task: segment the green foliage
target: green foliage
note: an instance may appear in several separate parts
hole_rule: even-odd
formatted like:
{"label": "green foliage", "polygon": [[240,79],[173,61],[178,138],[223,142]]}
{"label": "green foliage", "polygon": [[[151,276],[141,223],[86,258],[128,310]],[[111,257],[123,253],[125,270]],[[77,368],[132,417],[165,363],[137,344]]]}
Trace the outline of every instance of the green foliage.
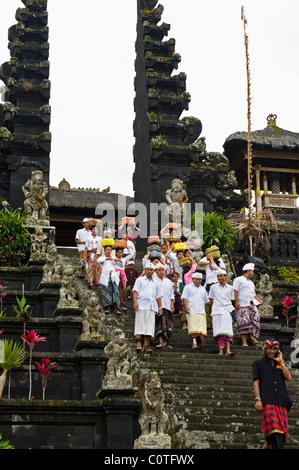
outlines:
{"label": "green foliage", "polygon": [[25,223],[26,215],[24,211],[11,211],[5,207],[0,210],[0,264],[11,267],[12,266],[18,266],[29,258],[31,241],[29,232],[27,230],[24,225]]}
{"label": "green foliage", "polygon": [[299,270],[295,268],[289,267],[278,267],[277,270],[279,280],[286,282],[299,282]]}
{"label": "green foliage", "polygon": [[11,445],[9,440],[2,440],[2,436],[0,433],[0,450],[3,449],[7,450],[8,449],[14,449],[14,446]]}
{"label": "green foliage", "polygon": [[24,294],[24,284],[22,287],[22,297],[20,300],[17,296],[16,299],[18,305],[13,305],[13,307],[16,313],[17,318],[21,318],[24,322],[24,324],[29,317],[30,317],[31,313],[29,310],[31,307],[27,302],[26,298]]}
{"label": "green foliage", "polygon": [[[217,245],[222,253],[233,250],[235,246],[236,237],[236,233],[234,229],[230,223],[221,215],[214,212],[209,213],[207,212],[203,212],[203,240],[204,242],[203,249],[207,249],[209,247],[213,245]],[[195,219],[195,212],[192,216],[192,223]]]}
{"label": "green foliage", "polygon": [[0,359],[3,362],[0,362],[0,367],[4,370],[8,371],[21,366],[27,356],[27,354],[22,344],[13,340],[3,339],[3,355]]}

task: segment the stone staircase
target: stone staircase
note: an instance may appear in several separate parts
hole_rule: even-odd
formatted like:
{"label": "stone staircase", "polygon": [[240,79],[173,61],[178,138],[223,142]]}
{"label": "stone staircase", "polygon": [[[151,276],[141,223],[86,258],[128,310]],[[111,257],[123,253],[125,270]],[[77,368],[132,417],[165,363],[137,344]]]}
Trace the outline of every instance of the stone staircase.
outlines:
{"label": "stone staircase", "polygon": [[[174,327],[171,342],[173,349],[156,349],[154,344],[154,352],[136,354],[134,336],[134,313],[131,301],[126,304],[129,310],[121,315],[111,314],[106,316],[106,324],[113,339],[113,330],[118,327],[123,330],[131,347],[132,370],[135,377],[145,377],[150,370],[155,370],[159,373],[165,398],[165,409],[169,417],[169,432],[172,438],[172,449],[259,449],[263,443],[261,431],[261,416],[254,407],[251,377],[252,362],[262,356],[261,345],[243,348],[237,336],[232,347],[233,356],[218,357],[212,334],[209,329],[205,347],[195,352],[191,351],[191,343],[187,331],[182,329],[179,316],[174,318]],[[47,401],[26,402],[21,398],[26,397],[28,365],[26,364],[13,372],[12,379],[13,400],[3,400],[0,415],[0,430],[4,437],[14,441],[17,448],[39,448],[40,442],[52,448],[93,448],[95,432],[97,436],[97,448],[106,448],[101,446],[104,425],[105,414],[96,395],[105,371],[106,357],[102,349],[75,349],[80,331],[80,317],[52,317],[48,292],[37,291],[34,273],[30,272],[30,278],[25,278],[25,292],[30,303],[35,305],[35,313],[28,325],[28,329],[36,329],[41,336],[47,336],[47,343],[40,343],[34,353],[34,360],[38,361],[47,354],[50,359],[59,363],[59,369],[50,378],[47,390]],[[293,381],[287,385],[295,405],[289,414],[289,428],[290,436],[285,448],[299,449],[299,433],[297,429],[299,421],[298,397],[299,393],[298,381],[299,369],[292,369]],[[16,275],[6,283],[13,289],[7,299],[8,315],[1,327],[9,337],[17,338],[23,330],[19,320],[14,319],[11,304],[15,295],[20,295],[20,286],[24,279],[24,274],[16,282]],[[63,263],[78,264],[78,258],[76,250],[61,247],[59,251]],[[40,378],[35,370],[33,386],[35,396],[40,397]],[[83,289],[90,292],[84,279],[77,280]],[[18,432],[11,422],[14,416],[18,416]],[[137,267],[141,273],[141,257],[138,253]],[[30,435],[24,434],[24,428],[30,424]],[[78,423],[82,417],[85,431],[82,436],[82,425]],[[100,288],[92,288],[96,292],[100,297]],[[40,426],[46,418],[47,426]],[[43,432],[42,441],[38,435]]]}
{"label": "stone staircase", "polygon": [[[261,358],[263,354],[262,341],[255,345],[242,347],[240,339],[236,333],[232,348],[233,356],[219,356],[212,334],[212,329],[208,330],[205,347],[193,352],[187,330],[183,329],[179,317],[174,318],[171,342],[173,349],[164,348],[155,350],[155,341],[153,354],[141,353],[137,355],[137,368],[158,371],[165,396],[165,407],[170,419],[173,448],[194,449],[260,449],[265,441],[261,432],[262,416],[255,409],[252,381],[252,365],[254,360]],[[284,447],[291,449],[299,449],[299,408],[298,404],[299,392],[299,369],[292,368],[293,381],[286,384],[294,404],[289,414],[289,438]],[[129,311],[123,315],[119,322],[130,342],[133,338],[134,318],[132,303],[128,302]],[[269,331],[269,321],[261,326],[261,338],[264,330]],[[135,263],[141,273],[140,254]]]}

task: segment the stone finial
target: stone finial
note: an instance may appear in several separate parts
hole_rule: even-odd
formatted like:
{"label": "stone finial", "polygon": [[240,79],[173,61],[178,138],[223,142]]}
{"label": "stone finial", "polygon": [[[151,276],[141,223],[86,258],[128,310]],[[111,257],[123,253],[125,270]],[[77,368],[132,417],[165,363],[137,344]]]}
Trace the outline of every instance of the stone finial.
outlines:
{"label": "stone finial", "polygon": [[71,188],[71,187],[68,181],[67,181],[64,177],[58,185],[58,188],[61,190],[70,190]]}
{"label": "stone finial", "polygon": [[275,114],[269,114],[267,118],[267,125],[270,126],[276,126],[277,124],[276,125],[277,115]]}

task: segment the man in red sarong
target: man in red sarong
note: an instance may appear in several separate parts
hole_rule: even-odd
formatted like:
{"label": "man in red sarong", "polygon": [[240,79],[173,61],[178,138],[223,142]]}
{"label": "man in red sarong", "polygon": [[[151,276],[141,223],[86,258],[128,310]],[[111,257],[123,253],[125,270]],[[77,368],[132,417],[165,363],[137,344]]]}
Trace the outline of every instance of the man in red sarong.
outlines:
{"label": "man in red sarong", "polygon": [[264,357],[254,362],[252,378],[257,411],[262,412],[263,419],[262,430],[266,438],[264,448],[271,448],[283,449],[285,441],[288,437],[288,418],[287,413],[290,409],[292,405],[292,401],[287,391],[285,381],[290,381],[292,378],[291,374],[286,366],[282,356],[282,352],[279,349],[279,342],[267,340],[264,343]]}

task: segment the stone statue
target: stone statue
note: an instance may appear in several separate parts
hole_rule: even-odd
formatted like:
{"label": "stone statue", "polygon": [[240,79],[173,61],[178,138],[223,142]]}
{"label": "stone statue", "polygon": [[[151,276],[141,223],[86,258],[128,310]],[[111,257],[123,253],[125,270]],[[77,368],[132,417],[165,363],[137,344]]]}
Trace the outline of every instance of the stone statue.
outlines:
{"label": "stone statue", "polygon": [[130,350],[129,346],[126,341],[124,332],[117,328],[114,332],[114,339],[106,346],[104,350],[109,359],[107,365],[106,374],[103,381],[102,388],[119,389],[131,389],[133,385],[132,379],[132,375],[128,373],[130,367],[130,363],[128,357]]}
{"label": "stone statue", "polygon": [[46,258],[46,251],[47,245],[44,241],[48,238],[47,237],[43,232],[43,231],[42,227],[35,227],[35,232],[30,235],[31,241],[31,251],[30,260],[41,261],[45,260]]}
{"label": "stone statue", "polygon": [[270,278],[270,277],[267,273],[265,274],[261,274],[259,280],[256,285],[256,293],[257,297],[263,300],[263,304],[259,306],[259,313],[261,317],[272,317],[273,315],[272,299],[271,292],[273,291],[273,287]]}
{"label": "stone statue", "polygon": [[198,253],[200,249],[203,244],[203,240],[200,238],[199,234],[196,230],[192,230],[187,226],[186,221],[187,215],[186,204],[188,201],[187,191],[183,187],[183,182],[179,179],[173,179],[171,186],[166,192],[166,200],[168,205],[166,209],[166,215],[170,222],[174,222],[178,224],[178,228],[176,232],[179,237],[182,235],[186,238],[186,241],[192,244],[195,257],[198,261],[202,256],[202,253]]}
{"label": "stone statue", "polygon": [[55,244],[51,244],[47,246],[46,255],[46,262],[43,268],[43,277],[42,282],[52,284],[59,284],[61,280],[62,267],[59,263],[59,256],[57,252],[57,248]]}
{"label": "stone statue", "polygon": [[142,400],[143,407],[139,419],[142,435],[134,442],[134,448],[171,448],[171,439],[169,435],[164,433],[167,425],[168,415],[164,411],[164,395],[161,386],[161,382],[158,373],[155,371],[151,371],[143,389]]}
{"label": "stone statue", "polygon": [[102,310],[98,295],[95,293],[91,293],[86,300],[86,304],[83,310],[82,317],[82,332],[80,337],[80,341],[94,341],[105,342],[106,338],[103,329],[104,320],[101,315]]}
{"label": "stone statue", "polygon": [[31,178],[26,182],[22,188],[25,196],[24,207],[27,217],[26,222],[30,225],[42,225],[47,226],[50,224],[48,218],[47,219],[48,202],[46,201],[46,197],[48,193],[48,187],[47,183],[43,179],[43,172],[39,170],[36,170],[31,172]]}
{"label": "stone statue", "polygon": [[183,187],[183,182],[179,179],[174,179],[171,184],[171,188],[166,191],[166,199],[168,206],[166,212],[169,216],[169,220],[172,222],[177,222],[178,224],[182,224],[186,218],[187,214],[185,204],[188,200],[187,193]]}
{"label": "stone statue", "polygon": [[79,308],[79,302],[76,298],[77,292],[75,281],[74,272],[74,268],[70,265],[63,266],[61,279],[60,296],[57,308]]}

